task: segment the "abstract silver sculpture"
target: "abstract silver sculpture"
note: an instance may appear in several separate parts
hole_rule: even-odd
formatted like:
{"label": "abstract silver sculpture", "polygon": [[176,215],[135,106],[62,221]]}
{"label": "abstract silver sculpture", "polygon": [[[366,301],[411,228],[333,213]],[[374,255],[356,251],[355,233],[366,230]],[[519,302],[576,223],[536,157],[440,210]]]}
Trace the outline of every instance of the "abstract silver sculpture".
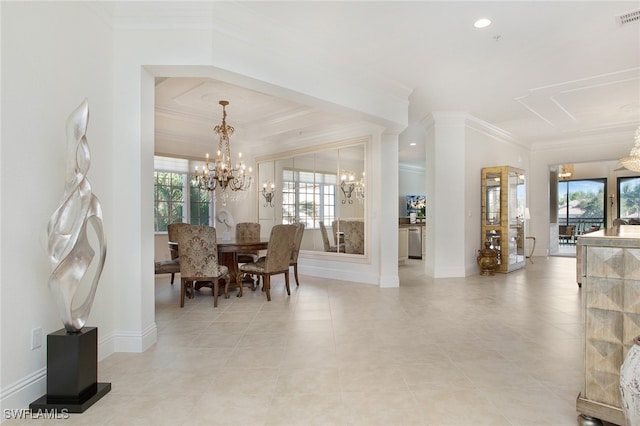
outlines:
{"label": "abstract silver sculpture", "polygon": [[[106,256],[106,242],[103,228],[102,209],[96,196],[92,194],[90,185],[86,177],[90,164],[90,154],[86,136],[89,114],[88,102],[86,98],[71,114],[66,121],[67,143],[67,166],[64,193],[62,201],[49,220],[47,229],[48,243],[48,252],[52,268],[52,272],[49,279],[49,288],[67,333],[79,333],[87,321],[95,295],[98,282],[103,269]],[[94,259],[95,253],[88,232],[88,225],[92,226],[97,238],[99,257]]]}

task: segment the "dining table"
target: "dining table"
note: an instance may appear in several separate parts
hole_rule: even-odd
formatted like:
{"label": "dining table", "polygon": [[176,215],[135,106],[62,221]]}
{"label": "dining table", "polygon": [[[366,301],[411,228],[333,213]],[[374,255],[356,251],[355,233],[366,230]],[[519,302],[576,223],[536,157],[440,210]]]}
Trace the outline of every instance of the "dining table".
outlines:
{"label": "dining table", "polygon": [[[228,278],[224,278],[228,281],[230,289],[238,286],[238,292],[237,297],[243,297],[243,283],[241,278],[239,278],[238,261],[238,254],[243,253],[249,253],[261,250],[266,250],[269,242],[268,238],[245,240],[233,238],[226,240],[222,238],[218,237],[217,244],[219,264],[227,266],[228,270]],[[169,246],[178,250],[179,254],[179,248],[177,242],[169,242]],[[206,285],[205,283],[196,283],[196,290]],[[255,284],[251,286],[255,289]]]}

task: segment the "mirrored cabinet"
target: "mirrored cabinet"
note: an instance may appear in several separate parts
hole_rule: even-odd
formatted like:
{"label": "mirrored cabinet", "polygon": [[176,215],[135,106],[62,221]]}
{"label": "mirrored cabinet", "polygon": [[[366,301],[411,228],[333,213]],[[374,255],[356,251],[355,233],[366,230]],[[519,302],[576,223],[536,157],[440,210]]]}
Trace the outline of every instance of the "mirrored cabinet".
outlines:
{"label": "mirrored cabinet", "polygon": [[490,247],[498,253],[498,265],[495,271],[504,273],[519,269],[525,266],[525,222],[526,202],[525,175],[523,170],[508,166],[482,168],[481,183],[481,208],[482,222],[481,226],[482,242],[480,247],[484,247],[484,241],[490,242]]}

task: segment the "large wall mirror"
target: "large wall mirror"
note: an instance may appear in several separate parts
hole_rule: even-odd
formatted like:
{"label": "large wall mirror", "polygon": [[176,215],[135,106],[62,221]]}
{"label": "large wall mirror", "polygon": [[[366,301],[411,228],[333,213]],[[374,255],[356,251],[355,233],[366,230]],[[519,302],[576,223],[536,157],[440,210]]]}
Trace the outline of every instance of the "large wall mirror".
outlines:
{"label": "large wall mirror", "polygon": [[367,244],[365,237],[367,233],[366,220],[366,152],[368,139],[356,140],[285,153],[258,159],[259,219],[262,231],[266,235],[274,224],[300,222],[306,224],[301,250],[340,255],[365,255]]}

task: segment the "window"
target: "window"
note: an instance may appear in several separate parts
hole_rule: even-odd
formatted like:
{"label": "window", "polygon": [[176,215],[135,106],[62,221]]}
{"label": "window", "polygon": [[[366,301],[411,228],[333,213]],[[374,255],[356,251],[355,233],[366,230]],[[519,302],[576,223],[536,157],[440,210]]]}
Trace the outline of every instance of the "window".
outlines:
{"label": "window", "polygon": [[575,235],[580,235],[595,228],[599,229],[603,227],[606,219],[604,205],[605,207],[606,189],[606,179],[587,179],[583,180],[571,180],[558,182],[558,224],[566,226],[575,226]]}
{"label": "window", "polygon": [[166,231],[168,223],[183,222],[184,214],[183,215],[185,201],[184,192],[186,174],[167,172],[155,171],[155,231]]}
{"label": "window", "polygon": [[203,190],[196,186],[192,185],[192,176],[189,172],[190,168],[190,161],[183,159],[155,156],[154,184],[155,232],[166,232],[168,223],[185,222],[195,224],[210,225],[211,205],[209,191]]}
{"label": "window", "polygon": [[283,223],[293,223],[297,221],[305,224],[307,229],[320,227],[317,222],[321,220],[329,226],[335,218],[336,190],[336,174],[319,173],[297,170],[283,169]]}
{"label": "window", "polygon": [[618,217],[623,219],[628,218],[640,218],[640,177],[620,177],[618,180]]}
{"label": "window", "polygon": [[190,223],[200,225],[210,225],[210,219],[211,215],[210,208],[211,204],[210,191],[201,188],[192,184],[192,176],[190,175],[189,180],[190,184],[189,211]]}

